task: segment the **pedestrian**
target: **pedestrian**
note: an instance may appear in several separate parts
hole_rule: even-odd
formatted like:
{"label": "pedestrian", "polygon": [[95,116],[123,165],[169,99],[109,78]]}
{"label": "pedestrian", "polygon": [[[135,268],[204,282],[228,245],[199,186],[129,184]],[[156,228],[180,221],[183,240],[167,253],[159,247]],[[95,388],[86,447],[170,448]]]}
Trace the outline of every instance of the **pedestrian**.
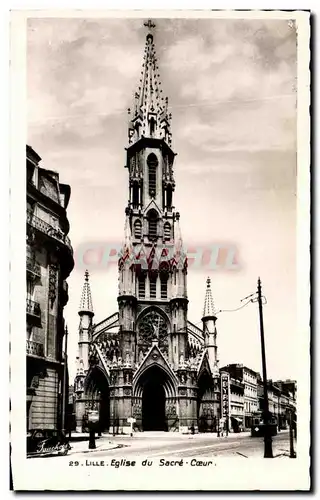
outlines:
{"label": "pedestrian", "polygon": [[220,422],[220,437],[223,437],[224,435],[224,423],[222,422]]}

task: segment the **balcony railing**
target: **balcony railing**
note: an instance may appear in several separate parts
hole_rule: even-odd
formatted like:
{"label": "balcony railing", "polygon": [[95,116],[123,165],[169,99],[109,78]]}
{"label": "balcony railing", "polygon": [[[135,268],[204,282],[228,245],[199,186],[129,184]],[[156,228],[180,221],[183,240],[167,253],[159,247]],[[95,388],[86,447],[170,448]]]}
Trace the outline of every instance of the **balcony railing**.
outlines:
{"label": "balcony railing", "polygon": [[28,355],[44,356],[44,351],[43,344],[30,340],[26,340],[26,350]]}
{"label": "balcony railing", "polygon": [[27,271],[37,277],[41,277],[41,269],[40,265],[36,262],[34,258],[27,256],[27,264],[26,262],[27,267]]}
{"label": "balcony railing", "polygon": [[65,235],[61,229],[57,228],[40,218],[34,215],[31,210],[27,210],[27,223],[29,224],[38,230],[59,241],[65,244],[70,250],[73,255],[73,251],[69,237]]}
{"label": "balcony railing", "polygon": [[231,378],[230,381],[230,385],[232,385],[239,388],[244,390],[244,382],[240,381],[241,380]]}
{"label": "balcony railing", "polygon": [[41,311],[40,304],[30,299],[27,299],[26,302],[26,313],[30,315],[39,318],[41,317]]}

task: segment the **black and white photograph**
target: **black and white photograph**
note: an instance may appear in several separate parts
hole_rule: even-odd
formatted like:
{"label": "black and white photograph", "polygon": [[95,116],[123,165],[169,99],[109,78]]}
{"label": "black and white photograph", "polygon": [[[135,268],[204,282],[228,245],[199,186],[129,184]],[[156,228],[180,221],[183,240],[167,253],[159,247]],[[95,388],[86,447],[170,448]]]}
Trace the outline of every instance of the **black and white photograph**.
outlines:
{"label": "black and white photograph", "polygon": [[[14,490],[134,490],[138,491],[217,490],[308,490],[310,486],[310,293],[309,286],[310,202],[309,61],[310,13],[302,11],[53,11],[13,12],[11,29],[12,133],[12,237],[11,338],[11,455]],[[26,348],[21,336],[26,327]]]}

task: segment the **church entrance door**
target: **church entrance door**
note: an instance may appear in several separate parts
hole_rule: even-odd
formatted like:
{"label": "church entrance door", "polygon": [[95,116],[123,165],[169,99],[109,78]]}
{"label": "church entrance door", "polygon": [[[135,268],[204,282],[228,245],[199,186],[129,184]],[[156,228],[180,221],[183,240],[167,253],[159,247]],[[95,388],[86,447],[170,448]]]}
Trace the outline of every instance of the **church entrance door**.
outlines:
{"label": "church entrance door", "polygon": [[143,431],[168,431],[167,427],[165,410],[166,394],[165,390],[166,380],[167,377],[163,370],[158,367],[152,367],[145,372],[141,381],[142,389],[142,427]]}
{"label": "church entrance door", "polygon": [[142,422],[144,431],[166,431],[165,418],[165,393],[164,389],[162,385],[154,381],[151,381],[145,385],[143,393],[142,404]]}

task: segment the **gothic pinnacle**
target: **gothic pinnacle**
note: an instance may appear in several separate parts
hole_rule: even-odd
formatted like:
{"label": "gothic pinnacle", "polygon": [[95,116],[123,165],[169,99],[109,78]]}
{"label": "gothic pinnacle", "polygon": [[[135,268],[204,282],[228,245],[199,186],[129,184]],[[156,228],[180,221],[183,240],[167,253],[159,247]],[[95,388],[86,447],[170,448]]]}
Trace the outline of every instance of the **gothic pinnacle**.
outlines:
{"label": "gothic pinnacle", "polygon": [[209,276],[206,281],[206,291],[204,305],[203,313],[203,317],[214,317],[216,316],[216,312],[212,296],[211,285],[211,280]]}
{"label": "gothic pinnacle", "polygon": [[87,269],[85,272],[85,278],[83,286],[82,292],[79,309],[79,315],[81,315],[88,314],[92,316],[94,315],[93,310],[91,291],[90,287],[89,278],[89,273]]}

